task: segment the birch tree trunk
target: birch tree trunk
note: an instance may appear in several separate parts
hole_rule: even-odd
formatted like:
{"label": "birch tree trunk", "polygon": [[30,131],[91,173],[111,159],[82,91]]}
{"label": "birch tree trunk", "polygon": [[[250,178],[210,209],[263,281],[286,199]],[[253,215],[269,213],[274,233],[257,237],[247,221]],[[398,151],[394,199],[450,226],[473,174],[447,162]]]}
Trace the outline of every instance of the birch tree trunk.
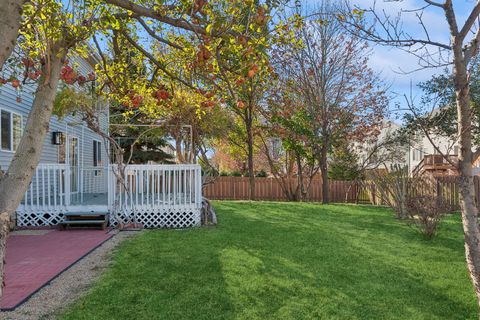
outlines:
{"label": "birch tree trunk", "polygon": [[22,7],[28,0],[0,0],[0,45],[1,43],[0,52],[0,70],[6,61],[10,56],[15,46],[21,24]]}
{"label": "birch tree trunk", "polygon": [[5,258],[6,240],[8,236],[9,228],[9,221],[20,203],[31,181],[32,177],[39,162],[45,138],[48,131],[61,70],[62,68],[62,61],[65,56],[65,52],[60,44],[56,44],[52,48],[46,60],[47,62],[42,68],[42,73],[29,116],[20,143],[5,175],[0,181],[0,279],[2,283],[0,287],[0,297],[3,292],[3,281]]}
{"label": "birch tree trunk", "polygon": [[459,132],[461,151],[459,157],[459,172],[460,202],[462,214],[462,221],[464,233],[465,251],[467,265],[472,281],[479,305],[480,305],[480,231],[478,223],[478,210],[475,199],[475,191],[472,173],[472,160],[473,156],[472,149],[471,116],[471,105],[467,72],[465,60],[456,58],[455,61],[454,76],[456,95],[456,99],[458,118],[458,134]]}

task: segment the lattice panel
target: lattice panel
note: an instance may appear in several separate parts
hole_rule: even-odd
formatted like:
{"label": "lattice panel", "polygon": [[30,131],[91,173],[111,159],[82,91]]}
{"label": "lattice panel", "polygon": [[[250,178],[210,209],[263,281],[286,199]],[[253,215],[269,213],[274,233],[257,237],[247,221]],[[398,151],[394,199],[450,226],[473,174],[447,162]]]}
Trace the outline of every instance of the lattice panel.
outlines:
{"label": "lattice panel", "polygon": [[[157,212],[144,209],[145,210],[135,213],[135,222],[142,223],[145,228],[186,228],[198,226],[200,225],[200,209],[185,209],[178,211],[171,211]],[[54,226],[64,220],[64,212],[43,213],[35,212],[17,212],[17,226],[23,227],[40,226]],[[133,215],[131,212],[127,213],[125,211],[111,217],[111,224],[115,225],[119,222],[127,223],[133,221]]]}
{"label": "lattice panel", "polygon": [[[160,212],[144,209],[135,213],[135,222],[140,223],[146,228],[186,228],[200,226],[200,209],[175,210]],[[133,213],[124,211],[112,216],[110,221],[112,225],[116,225],[119,222],[128,223],[133,221]]]}
{"label": "lattice panel", "polygon": [[44,213],[36,212],[17,212],[16,216],[16,220],[17,226],[25,227],[36,226],[54,226],[63,221],[64,213],[62,212],[48,212],[50,213],[42,212]]}

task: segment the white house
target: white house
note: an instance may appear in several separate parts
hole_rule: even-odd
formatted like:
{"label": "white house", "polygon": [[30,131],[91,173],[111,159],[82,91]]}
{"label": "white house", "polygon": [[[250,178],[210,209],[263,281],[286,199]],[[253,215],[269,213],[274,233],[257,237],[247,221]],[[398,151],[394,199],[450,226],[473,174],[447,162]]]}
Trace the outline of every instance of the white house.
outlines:
{"label": "white house", "polygon": [[359,164],[362,168],[367,169],[390,168],[393,164],[408,163],[408,148],[401,146],[394,142],[396,132],[401,126],[392,121],[385,119],[382,123],[378,135],[371,137],[366,141],[362,143],[355,143],[354,148],[359,158]]}
{"label": "white house", "polygon": [[[412,143],[409,147],[408,160],[408,164],[411,171],[417,171],[428,168],[431,170],[441,171],[445,175],[455,175],[456,171],[449,162],[455,163],[458,161],[459,147],[457,139],[440,136],[430,133],[428,138],[425,134],[419,133],[415,139],[412,139]],[[448,156],[449,160],[448,162],[444,156]]]}
{"label": "white house", "polygon": [[[382,166],[385,164],[388,168],[391,163],[402,163],[408,165],[410,172],[414,172],[429,171],[439,175],[453,175],[457,174],[455,168],[450,162],[455,163],[458,161],[459,147],[458,140],[454,137],[449,138],[432,133],[427,136],[423,132],[419,131],[416,135],[411,137],[408,143],[401,146],[397,145],[393,151],[396,158],[393,161],[385,156],[386,150],[380,150],[380,156],[377,156],[378,161],[382,161]],[[389,120],[385,120],[384,125],[380,133],[374,140],[373,145],[382,145],[383,142],[394,134],[401,126]],[[474,161],[474,174],[480,173],[480,161]],[[372,149],[372,143],[362,146],[363,149]],[[372,167],[380,165],[374,161]],[[448,156],[449,160],[448,162],[443,155]]]}
{"label": "white house", "polygon": [[[116,167],[110,163],[109,146],[99,135],[90,130],[82,120],[81,114],[64,118],[52,117],[48,133],[44,142],[40,163],[22,202],[17,211],[16,220],[17,226],[51,226],[64,222],[65,216],[81,213],[109,213],[111,224],[132,222],[141,223],[146,227],[186,227],[200,225],[201,193],[201,171],[199,165],[135,165],[127,166],[124,183],[120,183],[114,173]],[[22,93],[20,104],[16,101],[17,93],[13,87],[8,84],[0,87],[0,169],[6,171],[20,140],[33,100],[34,87],[26,87]],[[108,133],[109,125],[108,105],[99,103],[97,112],[102,130]],[[95,58],[85,59],[78,57],[74,59],[81,74],[87,74],[94,70]]]}

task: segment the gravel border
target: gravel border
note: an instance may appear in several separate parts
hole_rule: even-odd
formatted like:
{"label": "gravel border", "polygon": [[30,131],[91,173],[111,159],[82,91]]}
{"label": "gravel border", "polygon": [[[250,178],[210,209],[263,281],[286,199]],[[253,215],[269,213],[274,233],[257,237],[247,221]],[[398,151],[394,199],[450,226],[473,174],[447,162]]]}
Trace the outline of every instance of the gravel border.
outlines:
{"label": "gravel border", "polygon": [[113,231],[115,235],[109,239],[85,257],[73,265],[37,292],[28,300],[13,311],[8,311],[0,312],[0,320],[13,319],[31,320],[44,319],[53,319],[72,303],[87,292],[99,275],[107,268],[111,261],[113,251],[119,243],[140,233],[141,231],[128,231],[123,232]]}

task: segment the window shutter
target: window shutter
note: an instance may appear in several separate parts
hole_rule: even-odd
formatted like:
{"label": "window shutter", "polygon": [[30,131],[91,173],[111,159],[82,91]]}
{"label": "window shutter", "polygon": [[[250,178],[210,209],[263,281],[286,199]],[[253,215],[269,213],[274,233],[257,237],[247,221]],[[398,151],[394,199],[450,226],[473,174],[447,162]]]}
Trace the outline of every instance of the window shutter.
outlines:
{"label": "window shutter", "polygon": [[97,141],[94,140],[93,143],[93,166],[98,166],[97,155]]}
{"label": "window shutter", "polygon": [[101,154],[102,156],[101,147],[101,142],[97,142],[97,164],[100,165],[101,165],[102,161],[102,157]]}

